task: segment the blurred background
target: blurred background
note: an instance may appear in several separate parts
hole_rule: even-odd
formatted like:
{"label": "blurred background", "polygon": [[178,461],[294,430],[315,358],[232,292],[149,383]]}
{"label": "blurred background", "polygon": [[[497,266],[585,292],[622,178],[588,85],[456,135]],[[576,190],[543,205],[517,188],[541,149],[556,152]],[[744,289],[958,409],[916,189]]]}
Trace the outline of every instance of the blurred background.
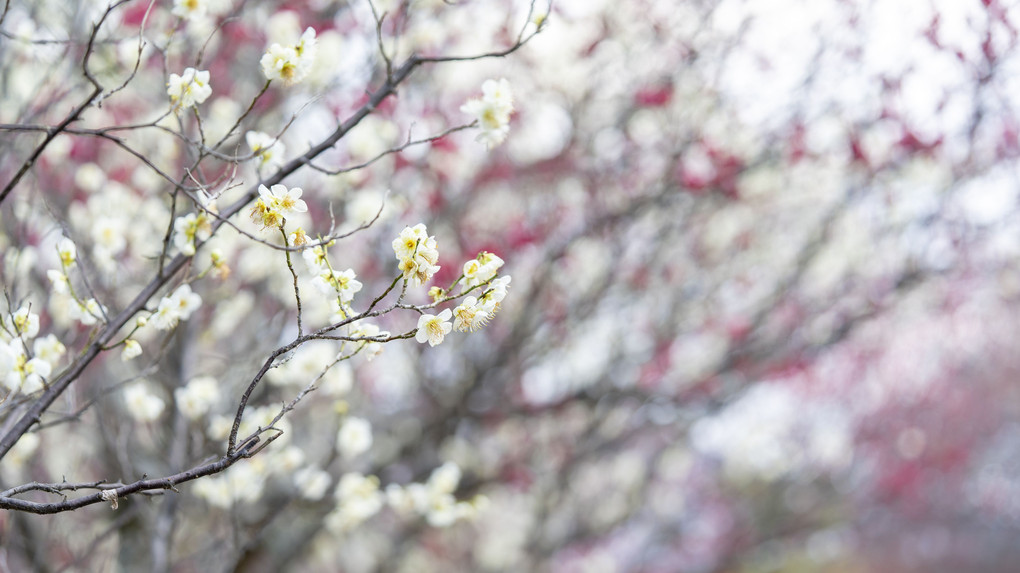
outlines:
{"label": "blurred background", "polygon": [[[358,356],[326,374],[334,390],[311,396],[288,415],[284,438],[266,452],[269,467],[288,467],[274,447],[328,473],[331,486],[351,471],[379,477],[379,487],[425,480],[444,462],[458,465],[457,500],[488,499],[476,516],[439,528],[385,508],[351,529],[329,525],[333,500],[302,499],[285,470],[263,470],[257,490],[219,508],[187,483],[178,495],[136,499],[114,515],[105,505],[57,516],[0,515],[6,568],[144,570],[161,546],[166,569],[185,571],[871,571],[1014,571],[1020,555],[1020,397],[1017,386],[1020,283],[1018,5],[1004,0],[867,1],[863,0],[561,0],[538,2],[378,0],[383,43],[396,63],[409,54],[470,55],[511,46],[520,28],[541,33],[508,57],[425,66],[320,161],[328,169],[359,164],[396,145],[471,121],[458,107],[488,79],[507,78],[516,106],[507,143],[488,151],[471,129],[401,151],[339,177],[304,169],[284,181],[304,189],[308,234],[380,218],[333,250],[337,269],[355,268],[369,301],[392,280],[396,266],[390,243],[404,226],[425,222],[438,241],[442,268],[434,284],[447,285],[479,250],[498,254],[513,282],[498,314],[479,332],[451,337],[435,348],[408,341],[389,342],[373,361]],[[294,337],[292,277],[277,253],[225,228],[195,260],[218,248],[227,255],[232,273],[192,284],[203,298],[202,310],[173,336],[145,340],[147,363],[125,366],[116,355],[86,372],[62,414],[101,395],[86,413],[42,433],[37,451],[1,468],[5,483],[160,476],[223,451],[211,421],[236,409],[236,398],[270,351]],[[84,126],[139,122],[165,106],[164,77],[201,58],[215,93],[201,108],[206,131],[224,133],[264,82],[256,63],[267,44],[312,26],[319,36],[319,63],[302,86],[270,89],[243,127],[279,134],[289,160],[326,136],[384,77],[374,21],[368,2],[219,2],[199,18],[175,18],[168,3],[131,2],[114,12],[109,43],[96,51],[111,77],[123,78],[134,62],[142,18],[153,44],[130,88],[85,115]],[[150,169],[108,142],[62,135],[45,154],[40,168],[4,208],[4,283],[14,300],[32,298],[73,355],[88,335],[46,298],[45,264],[62,227],[77,241],[101,301],[116,310],[148,281],[168,220],[166,186]],[[0,43],[4,123],[57,123],[87,83],[59,90],[83,44],[34,44],[25,39],[81,37],[98,9],[13,2]],[[277,410],[324,367],[337,350],[309,345],[263,384],[254,403]],[[173,391],[198,375],[215,377],[222,397],[208,420],[174,425]],[[114,382],[145,378],[168,403],[162,418],[142,425],[126,416]],[[155,128],[124,135],[169,172],[181,176],[189,144]],[[337,429],[350,414],[371,422],[373,448],[350,459],[334,455]],[[5,134],[0,169],[7,179],[28,153],[29,136]],[[395,334],[414,328],[416,316],[393,313],[377,323]],[[248,185],[260,176],[254,166],[209,165],[210,178],[233,169]],[[106,243],[105,224],[129,239],[118,251]],[[428,302],[424,287],[407,295],[415,303]],[[242,190],[225,188],[221,205]]]}

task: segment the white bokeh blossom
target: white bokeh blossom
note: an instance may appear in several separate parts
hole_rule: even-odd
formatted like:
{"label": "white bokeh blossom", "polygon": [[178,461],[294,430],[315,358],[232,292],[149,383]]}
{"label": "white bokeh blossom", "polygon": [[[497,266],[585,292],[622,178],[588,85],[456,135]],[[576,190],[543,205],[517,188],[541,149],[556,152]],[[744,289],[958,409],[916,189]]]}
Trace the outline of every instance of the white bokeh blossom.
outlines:
{"label": "white bokeh blossom", "polygon": [[75,320],[86,326],[90,326],[95,325],[98,321],[103,320],[103,316],[105,312],[105,308],[100,305],[93,297],[83,302],[73,301],[69,310],[69,317],[73,320]]}
{"label": "white bokeh blossom", "polygon": [[512,94],[509,83],[506,79],[494,80],[485,80],[482,86],[483,97],[469,100],[459,108],[462,112],[472,115],[481,131],[476,139],[490,149],[504,142],[509,132],[510,117],[514,110]]}
{"label": "white bokeh blossom", "polygon": [[156,420],[161,414],[165,407],[165,402],[159,397],[153,394],[144,383],[136,383],[127,387],[124,392],[124,401],[128,414],[136,420],[140,422],[150,422]]}
{"label": "white bokeh blossom", "polygon": [[200,19],[206,16],[208,9],[208,0],[174,0],[174,5],[171,13],[175,16],[188,20],[193,19]]}
{"label": "white bokeh blossom", "polygon": [[77,258],[77,248],[73,241],[65,236],[62,236],[57,243],[57,249],[61,264],[66,269],[75,265]]}
{"label": "white bokeh blossom", "polygon": [[371,426],[367,420],[355,417],[349,417],[344,422],[338,432],[337,439],[337,448],[344,458],[352,458],[369,450],[373,442]]}
{"label": "white bokeh blossom", "polygon": [[323,498],[331,482],[331,477],[329,473],[321,469],[309,466],[298,470],[294,474],[293,481],[301,497],[307,500],[316,501]]}
{"label": "white bokeh blossom", "polygon": [[376,514],[382,509],[385,498],[384,494],[379,491],[379,481],[377,477],[352,472],[343,475],[335,490],[335,495],[338,500],[336,508],[327,515],[324,521],[328,529],[336,533],[343,533],[362,523]]}
{"label": "white bokeh blossom", "polygon": [[202,376],[191,379],[184,387],[177,388],[174,392],[174,397],[177,407],[188,420],[196,420],[207,414],[217,402],[220,396],[217,379],[209,376]]}
{"label": "white bokeh blossom", "polygon": [[275,138],[265,133],[257,131],[248,131],[245,136],[246,142],[252,152],[259,160],[259,167],[265,169],[274,169],[283,165],[286,148],[284,144]]}
{"label": "white bokeh blossom", "polygon": [[171,73],[167,84],[167,93],[170,98],[174,111],[192,107],[205,101],[212,93],[212,89],[209,84],[210,72],[206,70],[199,71],[189,67],[185,69],[182,75]]}

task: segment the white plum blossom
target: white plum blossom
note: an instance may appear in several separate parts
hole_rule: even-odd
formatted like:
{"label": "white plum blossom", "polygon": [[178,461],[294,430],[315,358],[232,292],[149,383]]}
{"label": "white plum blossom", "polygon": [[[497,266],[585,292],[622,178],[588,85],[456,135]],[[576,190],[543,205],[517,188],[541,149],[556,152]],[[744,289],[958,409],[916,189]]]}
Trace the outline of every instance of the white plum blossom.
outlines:
{"label": "white plum blossom", "polygon": [[268,80],[281,80],[288,86],[298,83],[305,79],[311,71],[314,64],[317,50],[316,35],[315,29],[308,27],[296,44],[284,46],[278,43],[273,43],[260,60],[261,69]]}
{"label": "white plum blossom", "polygon": [[453,327],[449,321],[453,315],[451,309],[445,309],[439,315],[423,314],[419,319],[415,339],[420,343],[428,342],[430,346],[435,346],[442,343],[446,334],[449,334]]}
{"label": "white plum blossom", "polygon": [[337,447],[341,454],[345,458],[352,458],[365,452],[371,447],[373,441],[372,436],[371,426],[369,422],[361,418],[353,417],[349,417],[344,422],[338,432],[337,439]]}
{"label": "white plum blossom", "polygon": [[10,325],[13,331],[12,334],[29,339],[35,337],[39,331],[39,318],[38,314],[31,312],[28,306],[22,306],[12,315]]}
{"label": "white plum blossom", "polygon": [[202,300],[198,294],[193,292],[189,284],[183,284],[177,288],[171,296],[171,298],[177,305],[177,310],[181,320],[188,320],[194,311],[201,306]]}
{"label": "white plum blossom", "polygon": [[198,71],[190,67],[185,69],[182,76],[171,72],[167,86],[167,93],[175,110],[189,108],[203,102],[213,93],[209,84],[210,72],[206,70]]}
{"label": "white plum blossom", "polygon": [[504,264],[503,260],[495,254],[483,251],[474,259],[467,261],[464,265],[462,270],[464,278],[462,283],[464,290],[482,284],[496,276],[497,272]]}
{"label": "white plum blossom", "polygon": [[506,79],[494,80],[489,79],[482,84],[483,97],[472,99],[461,106],[461,111],[474,116],[481,132],[476,139],[491,149],[504,141],[509,133],[509,127],[510,117],[514,109],[512,95],[509,83]]}
{"label": "white plum blossom", "polygon": [[358,292],[362,289],[362,283],[356,279],[356,275],[353,269],[347,269],[338,275],[334,275],[333,280],[333,284],[342,302],[348,303],[352,301],[354,294]]}
{"label": "white plum blossom", "polygon": [[321,273],[323,269],[329,269],[327,246],[320,245],[302,251],[302,256],[306,264],[308,271],[313,274],[317,274]]}
{"label": "white plum blossom", "polygon": [[299,227],[295,231],[288,235],[288,245],[293,246],[302,246],[308,243],[309,239],[304,229]]}
{"label": "white plum blossom", "polygon": [[328,268],[322,270],[313,282],[321,292],[326,293],[335,292],[345,304],[351,302],[355,293],[359,292],[362,288],[362,283],[356,279],[356,274],[351,268],[344,271],[329,270]]}
{"label": "white plum blossom", "polygon": [[314,65],[315,57],[317,53],[317,44],[316,31],[312,28],[308,26],[302,34],[298,41],[294,46],[300,58],[302,58],[305,65],[310,68]]}
{"label": "white plum blossom", "polygon": [[300,70],[300,59],[294,46],[283,46],[274,42],[259,61],[263,72],[268,80],[281,80],[287,85],[298,83],[304,76]]}
{"label": "white plum blossom", "polygon": [[4,373],[4,385],[12,392],[20,391],[25,394],[30,394],[42,389],[44,380],[51,374],[52,369],[50,363],[38,357],[29,359],[23,345],[18,339],[9,344],[0,344],[0,373]]}
{"label": "white plum blossom", "polygon": [[307,204],[300,198],[303,192],[300,188],[287,189],[284,185],[278,184],[268,188],[264,185],[259,186],[259,196],[251,210],[250,214],[254,222],[261,225],[263,229],[279,227],[283,222],[284,215],[294,212],[307,212]]}
{"label": "white plum blossom", "polygon": [[124,392],[124,399],[127,411],[134,419],[140,422],[150,422],[156,420],[164,410],[165,406],[165,402],[160,398],[149,391],[145,384],[141,383],[136,383],[127,387]]}
{"label": "white plum blossom", "polygon": [[174,327],[180,320],[188,320],[193,312],[202,305],[201,297],[192,291],[190,285],[182,284],[170,295],[162,298],[156,310],[149,318],[153,326],[160,330],[167,330]]}
{"label": "white plum blossom", "polygon": [[484,325],[490,316],[488,311],[482,306],[478,304],[476,297],[469,296],[458,306],[453,311],[454,320],[453,329],[461,332],[474,331]]}
{"label": "white plum blossom", "polygon": [[165,297],[160,300],[156,310],[150,317],[150,322],[155,329],[162,330],[168,330],[174,327],[179,320],[179,314],[177,311],[177,306],[169,297]]}
{"label": "white plum blossom", "polygon": [[77,252],[76,245],[70,239],[63,235],[59,241],[58,239],[57,247],[58,255],[60,259],[62,267],[69,268],[75,264],[77,259]]}
{"label": "white plum blossom", "polygon": [[479,303],[486,309],[490,316],[496,312],[499,308],[499,304],[503,301],[507,293],[511,279],[510,275],[506,275],[492,281],[479,299]]}
{"label": "white plum blossom", "polygon": [[277,210],[284,214],[295,212],[307,212],[307,206],[305,202],[299,198],[304,194],[301,188],[297,188],[287,189],[287,187],[281,184],[277,184],[267,189],[265,185],[259,185],[259,190],[260,198],[269,208]]}
{"label": "white plum blossom", "polygon": [[22,378],[21,391],[26,394],[30,394],[42,389],[44,380],[50,376],[52,369],[49,363],[38,358],[33,358],[24,363],[20,370]]}
{"label": "white plum blossom", "polygon": [[199,19],[204,17],[208,10],[208,0],[174,0],[174,6],[171,13],[175,16],[185,19]]}
{"label": "white plum blossom", "polygon": [[37,338],[33,343],[33,350],[34,356],[48,363],[52,366],[56,364],[66,351],[66,346],[52,333],[43,337]]}

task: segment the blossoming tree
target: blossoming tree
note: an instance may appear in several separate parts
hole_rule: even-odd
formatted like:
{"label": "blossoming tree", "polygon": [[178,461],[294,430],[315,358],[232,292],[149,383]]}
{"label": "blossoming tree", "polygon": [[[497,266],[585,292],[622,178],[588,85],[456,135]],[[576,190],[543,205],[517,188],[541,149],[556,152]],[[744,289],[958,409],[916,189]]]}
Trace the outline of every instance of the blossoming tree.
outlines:
{"label": "blossoming tree", "polygon": [[[537,34],[548,5],[507,6],[496,36],[484,42],[403,41],[410,27],[453,12],[441,3],[413,7],[368,2],[315,12],[208,1],[163,3],[122,1],[54,11],[40,3],[8,3],[0,16],[5,73],[22,78],[4,104],[3,225],[5,311],[0,319],[0,381],[3,387],[0,450],[6,482],[0,508],[28,514],[72,513],[100,503],[119,512],[156,494],[151,568],[166,571],[179,555],[172,542],[175,521],[200,507],[174,500],[184,494],[227,512],[265,498],[282,482],[293,503],[334,499],[333,508],[311,521],[337,534],[353,529],[386,506],[439,527],[473,516],[485,497],[456,496],[461,473],[453,463],[437,464],[430,476],[383,484],[374,475],[359,472],[373,443],[372,406],[352,393],[353,363],[372,361],[386,344],[408,338],[436,347],[453,331],[474,332],[497,315],[511,278],[499,275],[504,259],[485,251],[440,264],[440,242],[421,223],[398,226],[416,215],[403,190],[360,184],[356,178],[379,174],[407,154],[465,132],[491,150],[506,139],[514,105],[506,79],[483,82],[480,97],[460,90],[448,95],[463,102],[419,107],[414,72],[513,55]],[[406,137],[380,137],[370,131],[373,117],[406,133]],[[387,232],[396,235],[388,258],[374,247]],[[121,565],[142,567],[131,559],[127,535]],[[23,564],[44,565],[30,549]],[[314,437],[319,445],[307,449],[297,444]]]}

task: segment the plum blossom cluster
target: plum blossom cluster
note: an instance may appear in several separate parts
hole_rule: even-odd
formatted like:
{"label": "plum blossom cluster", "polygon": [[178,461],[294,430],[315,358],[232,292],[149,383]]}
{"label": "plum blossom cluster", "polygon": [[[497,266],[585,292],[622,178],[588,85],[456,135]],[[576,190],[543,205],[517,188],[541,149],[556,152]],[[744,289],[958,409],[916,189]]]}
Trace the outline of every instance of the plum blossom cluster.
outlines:
{"label": "plum blossom cluster", "polygon": [[211,506],[227,509],[236,504],[255,501],[262,495],[266,478],[255,465],[253,460],[246,460],[235,464],[219,475],[200,480],[195,484],[194,493],[208,502]]}
{"label": "plum blossom cluster", "polygon": [[373,360],[376,356],[382,352],[382,342],[375,339],[390,337],[392,333],[380,329],[378,325],[365,322],[360,322],[350,330],[350,337],[357,339],[363,339],[359,353],[369,361]]}
{"label": "plum blossom cluster", "polygon": [[179,217],[175,220],[173,240],[175,246],[183,255],[192,256],[196,253],[196,241],[207,241],[211,236],[212,232],[211,217],[205,212],[198,212]]}
{"label": "plum blossom cluster", "polygon": [[461,470],[457,465],[448,462],[433,471],[425,483],[412,483],[405,486],[391,484],[381,491],[378,477],[354,472],[348,473],[341,477],[334,493],[338,504],[327,516],[325,521],[327,528],[336,533],[342,533],[350,530],[372,517],[388,506],[397,514],[403,517],[418,516],[424,518],[430,526],[447,527],[460,520],[474,518],[478,512],[486,507],[488,500],[480,495],[469,501],[458,501],[454,495],[461,479]]}
{"label": "plum blossom cluster", "polygon": [[85,326],[92,326],[104,319],[106,309],[95,298],[82,299],[76,294],[68,272],[77,266],[77,249],[74,243],[67,237],[61,237],[58,241],[56,247],[61,269],[47,269],[47,277],[51,284],[53,294],[68,301],[67,310],[69,318]]}
{"label": "plum blossom cluster", "polygon": [[282,227],[286,214],[307,211],[307,205],[301,198],[303,192],[301,188],[288,189],[283,184],[277,184],[268,189],[264,184],[259,186],[259,196],[250,212],[252,220],[264,229]]}
{"label": "plum blossom cluster", "polygon": [[[281,431],[280,438],[275,443],[281,447],[269,449],[256,457],[236,463],[219,475],[205,478],[196,482],[193,492],[214,507],[226,509],[239,504],[255,502],[262,496],[270,480],[275,476],[295,482],[301,496],[307,499],[318,499],[322,497],[329,485],[329,475],[314,466],[301,467],[305,465],[305,454],[301,448],[286,443],[291,429],[286,420],[271,422],[279,411],[279,406],[260,406],[247,412],[240,426],[239,435],[246,436],[261,428],[273,427]],[[229,432],[233,421],[233,416],[214,416],[206,433],[214,440],[224,439]],[[216,381],[211,378],[197,378],[188,383],[195,393],[204,393],[203,406],[209,404],[206,400],[212,399],[211,385]],[[303,480],[298,483],[299,475]]]}
{"label": "plum blossom cluster", "polygon": [[212,89],[209,84],[210,74],[208,70],[199,71],[189,67],[184,70],[183,74],[171,73],[167,84],[167,93],[170,98],[173,109],[179,111],[203,103],[212,93]]}
{"label": "plum blossom cluster", "polygon": [[314,64],[317,50],[316,33],[314,29],[309,26],[295,44],[284,46],[278,43],[273,43],[262,57],[260,63],[263,72],[268,80],[281,80],[288,86],[298,83],[305,79],[311,71]]}
{"label": "plum blossom cluster", "polygon": [[460,107],[461,111],[474,117],[481,132],[476,139],[490,149],[503,143],[508,135],[510,118],[514,110],[513,97],[509,83],[506,79],[494,80],[490,79],[485,81],[482,86],[483,97],[469,100]]}
{"label": "plum blossom cluster", "polygon": [[[468,296],[454,310],[446,309],[437,315],[423,314],[419,319],[415,338],[420,343],[428,342],[432,346],[439,345],[452,330],[463,332],[473,332],[484,326],[497,311],[507,292],[511,278],[507,275],[491,281],[488,287],[480,297]],[[448,322],[453,319],[453,323]]]}
{"label": "plum blossom cluster", "polygon": [[51,373],[66,350],[63,344],[52,334],[42,337],[38,337],[40,327],[38,315],[27,306],[23,306],[0,320],[0,374],[0,380],[11,393],[20,392],[26,394],[30,394],[42,389]]}
{"label": "plum blossom cluster", "polygon": [[[172,294],[161,299],[155,311],[148,317],[147,322],[159,330],[168,330],[176,326],[180,320],[188,320],[196,309],[200,307],[202,302],[201,297],[191,289],[190,285],[182,284]],[[142,325],[146,324],[143,320]]]}
{"label": "plum blossom cluster", "polygon": [[[445,309],[437,314],[424,313],[419,317],[415,339],[420,343],[429,343],[430,347],[440,344],[453,329],[464,332],[474,331],[481,327],[494,315],[505,296],[511,279],[507,276],[494,279],[505,262],[497,255],[484,251],[463,265],[463,273],[459,279],[464,293],[484,285],[488,288],[479,297],[469,296],[453,310]],[[405,227],[391,243],[405,281],[418,286],[431,279],[441,267],[437,264],[439,255],[435,237],[429,236],[425,224],[419,224],[412,227]],[[448,292],[437,285],[429,290],[429,294],[438,303],[446,299]]]}
{"label": "plum blossom cluster", "polygon": [[462,269],[463,277],[462,284],[465,289],[471,288],[487,282],[495,277],[499,269],[504,265],[504,261],[496,255],[490,252],[482,251],[476,258],[468,261],[464,264]]}
{"label": "plum blossom cluster", "polygon": [[[333,268],[328,256],[328,248],[335,243],[332,241],[326,244],[313,246],[302,251],[302,256],[309,273],[313,276],[312,283],[320,292],[327,295],[334,293],[336,297],[333,301],[333,309],[340,319],[351,314],[350,304],[355,294],[361,290],[363,285],[357,278],[356,272],[351,268],[341,271]],[[299,246],[307,243],[307,238],[302,229],[299,229],[289,237],[289,244]]]}
{"label": "plum blossom cluster", "polygon": [[482,495],[475,496],[471,501],[458,501],[453,495],[458,487],[462,476],[461,469],[454,463],[448,462],[433,470],[425,484],[414,483],[404,486],[390,484],[386,489],[386,495],[389,505],[402,514],[406,515],[415,513],[425,518],[429,525],[436,527],[447,527],[462,519],[471,519],[488,505],[488,499]]}
{"label": "plum blossom cluster", "polygon": [[405,280],[409,280],[413,286],[420,286],[430,280],[441,267],[437,265],[439,255],[435,238],[429,235],[426,226],[420,223],[412,227],[405,227],[396,239],[391,243]]}

